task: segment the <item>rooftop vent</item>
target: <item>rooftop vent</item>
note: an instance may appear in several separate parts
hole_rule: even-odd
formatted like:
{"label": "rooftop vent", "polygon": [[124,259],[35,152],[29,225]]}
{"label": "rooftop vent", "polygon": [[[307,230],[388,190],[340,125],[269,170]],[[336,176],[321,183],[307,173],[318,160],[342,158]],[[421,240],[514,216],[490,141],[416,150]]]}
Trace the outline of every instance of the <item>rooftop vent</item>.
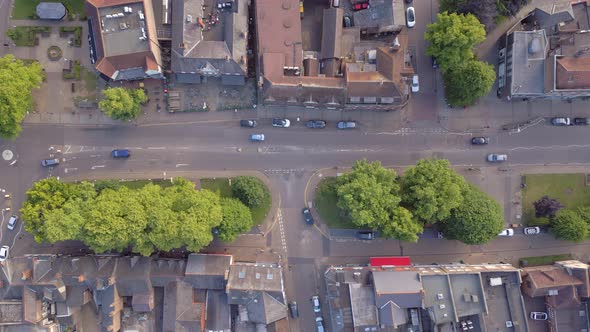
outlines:
{"label": "rooftop vent", "polygon": [[256,279],[260,279],[261,276],[260,273],[256,273],[255,276]]}
{"label": "rooftop vent", "polygon": [[238,278],[240,279],[244,279],[245,277],[245,273],[244,271],[240,271],[238,274]]}
{"label": "rooftop vent", "polygon": [[437,295],[437,299],[440,300],[444,299],[444,295],[442,293],[438,293]]}
{"label": "rooftop vent", "polygon": [[186,15],[186,23],[192,23],[192,16],[190,15]]}
{"label": "rooftop vent", "polygon": [[272,273],[268,273],[267,275],[267,279],[270,280],[274,279],[273,278],[273,274]]}

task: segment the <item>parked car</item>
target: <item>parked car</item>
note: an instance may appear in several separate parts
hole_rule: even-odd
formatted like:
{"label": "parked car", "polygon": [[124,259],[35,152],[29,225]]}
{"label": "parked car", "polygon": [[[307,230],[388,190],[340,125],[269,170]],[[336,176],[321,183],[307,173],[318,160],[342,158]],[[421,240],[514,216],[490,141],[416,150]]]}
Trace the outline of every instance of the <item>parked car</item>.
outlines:
{"label": "parked car", "polygon": [[316,317],[316,322],[317,332],[323,332],[325,331],[323,325],[323,319],[320,315],[320,317]]}
{"label": "parked car", "polygon": [[8,222],[7,227],[10,230],[14,230],[15,227],[18,220],[18,216],[14,215],[12,216],[11,216]]}
{"label": "parked car", "polygon": [[265,138],[264,134],[251,134],[250,136],[250,140],[253,142],[262,142],[266,139]]}
{"label": "parked car", "polygon": [[340,129],[352,129],[356,128],[356,122],[352,121],[340,121],[339,123],[338,121],[337,128]]}
{"label": "parked car", "polygon": [[227,2],[222,2],[217,4],[217,8],[220,9],[231,9],[233,5],[233,2],[229,1],[225,1]]}
{"label": "parked car", "polygon": [[293,301],[289,303],[289,307],[290,313],[292,318],[296,318],[299,317],[298,308],[296,301]]}
{"label": "parked car", "polygon": [[357,11],[364,10],[369,8],[369,2],[361,2],[353,5],[353,11]]}
{"label": "parked car", "polygon": [[436,58],[432,57],[432,68],[434,69],[438,69],[439,67],[438,63],[437,62]]}
{"label": "parked car", "polygon": [[130,155],[130,150],[124,149],[116,149],[111,152],[111,156],[114,158],[129,158],[131,154]]}
{"label": "parked car", "polygon": [[419,79],[418,75],[413,75],[412,80],[411,87],[411,91],[414,93],[419,92]]}
{"label": "parked car", "polygon": [[414,7],[408,7],[406,10],[406,15],[407,27],[410,28],[414,27],[416,22],[415,15],[415,11]]}
{"label": "parked car", "polygon": [[556,126],[567,126],[571,125],[571,119],[567,117],[557,117],[551,119],[551,123]]}
{"label": "parked car", "polygon": [[510,237],[514,235],[514,229],[510,228],[508,228],[503,230],[497,235],[500,236],[510,236]]}
{"label": "parked car", "polygon": [[320,311],[320,305],[319,296],[315,295],[316,296],[312,296],[311,300],[313,305],[313,310],[315,313],[319,313]]}
{"label": "parked car", "polygon": [[313,128],[322,129],[326,127],[326,122],[323,120],[311,120],[306,122],[306,127],[311,128]]}
{"label": "parked car", "polygon": [[547,320],[548,318],[548,317],[547,313],[543,312],[531,312],[530,314],[530,318],[533,320]]}
{"label": "parked car", "polygon": [[524,234],[527,235],[533,235],[540,234],[541,232],[540,227],[528,227],[524,228]]}
{"label": "parked car", "polygon": [[362,240],[373,240],[375,237],[375,235],[373,231],[358,231],[357,234],[357,238],[361,239]]}
{"label": "parked car", "polygon": [[314,221],[311,213],[309,208],[303,208],[302,212],[305,222],[309,225],[313,225],[314,223]]}
{"label": "parked car", "polygon": [[275,127],[279,127],[286,128],[290,127],[290,121],[289,119],[273,118],[272,121],[272,126]]}
{"label": "parked car", "polygon": [[507,161],[507,155],[503,154],[488,154],[487,159],[488,162],[502,162]]}
{"label": "parked car", "polygon": [[476,145],[485,145],[489,143],[489,137],[473,137],[471,140],[471,144]]}
{"label": "parked car", "polygon": [[353,26],[351,17],[349,16],[343,16],[343,27],[348,28]]}
{"label": "parked car", "polygon": [[55,158],[56,159],[45,159],[41,161],[41,165],[44,167],[57,166],[59,163],[59,159]]}
{"label": "parked car", "polygon": [[578,118],[574,118],[574,124],[577,125],[588,125],[590,124],[590,120],[589,118],[581,117],[576,117]]}
{"label": "parked car", "polygon": [[406,5],[407,4],[411,4],[413,0],[405,0]]}
{"label": "parked car", "polygon": [[240,124],[241,127],[254,128],[257,126],[257,122],[254,120],[242,120],[241,119]]}
{"label": "parked car", "polygon": [[8,257],[9,253],[9,246],[5,246],[7,245],[0,247],[0,262],[1,262],[5,261]]}

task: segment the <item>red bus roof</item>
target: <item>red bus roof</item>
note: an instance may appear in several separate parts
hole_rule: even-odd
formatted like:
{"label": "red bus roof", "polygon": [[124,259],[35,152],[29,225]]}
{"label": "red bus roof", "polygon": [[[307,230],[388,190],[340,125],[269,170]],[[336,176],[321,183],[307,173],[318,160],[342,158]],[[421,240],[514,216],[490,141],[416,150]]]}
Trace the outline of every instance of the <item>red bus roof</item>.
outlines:
{"label": "red bus roof", "polygon": [[407,256],[394,256],[392,257],[371,257],[370,260],[370,265],[373,266],[410,266],[411,264],[410,258]]}

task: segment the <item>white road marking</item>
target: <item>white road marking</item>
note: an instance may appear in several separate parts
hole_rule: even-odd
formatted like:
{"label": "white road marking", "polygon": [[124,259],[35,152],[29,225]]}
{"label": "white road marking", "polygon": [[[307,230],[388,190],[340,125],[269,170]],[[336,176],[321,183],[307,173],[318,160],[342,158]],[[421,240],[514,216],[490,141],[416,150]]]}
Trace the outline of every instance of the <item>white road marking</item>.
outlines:
{"label": "white road marking", "polygon": [[165,147],[149,147],[146,149],[155,150],[162,150],[167,148]]}
{"label": "white road marking", "polygon": [[546,149],[558,149],[563,150],[561,149],[578,148],[589,148],[590,144],[586,145],[570,145],[560,146],[556,145],[548,146],[539,146],[519,147],[509,148],[508,151],[525,150]]}
{"label": "white road marking", "polygon": [[72,152],[70,152],[71,146],[72,145],[66,145],[65,148],[66,148],[64,152],[64,154],[68,154]]}
{"label": "white road marking", "polygon": [[106,166],[104,165],[94,165],[96,166],[92,166],[91,169],[94,170],[98,168],[103,168]]}
{"label": "white road marking", "polygon": [[77,168],[65,168],[64,173],[66,173],[66,174],[71,171],[75,171],[79,169]]}
{"label": "white road marking", "polygon": [[176,164],[176,168],[187,166],[189,166],[189,164]]}
{"label": "white road marking", "polygon": [[90,155],[91,159],[92,158],[100,157],[100,155]]}

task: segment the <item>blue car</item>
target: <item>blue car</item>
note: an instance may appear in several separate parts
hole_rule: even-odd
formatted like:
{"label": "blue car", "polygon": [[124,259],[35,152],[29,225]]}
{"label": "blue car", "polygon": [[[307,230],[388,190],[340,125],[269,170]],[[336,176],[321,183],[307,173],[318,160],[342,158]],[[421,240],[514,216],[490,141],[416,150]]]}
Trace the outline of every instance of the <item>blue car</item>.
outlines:
{"label": "blue car", "polygon": [[265,138],[264,134],[254,134],[250,135],[250,140],[253,142],[262,142],[266,139]]}
{"label": "blue car", "polygon": [[111,154],[113,158],[129,158],[130,156],[130,151],[126,149],[114,149]]}

